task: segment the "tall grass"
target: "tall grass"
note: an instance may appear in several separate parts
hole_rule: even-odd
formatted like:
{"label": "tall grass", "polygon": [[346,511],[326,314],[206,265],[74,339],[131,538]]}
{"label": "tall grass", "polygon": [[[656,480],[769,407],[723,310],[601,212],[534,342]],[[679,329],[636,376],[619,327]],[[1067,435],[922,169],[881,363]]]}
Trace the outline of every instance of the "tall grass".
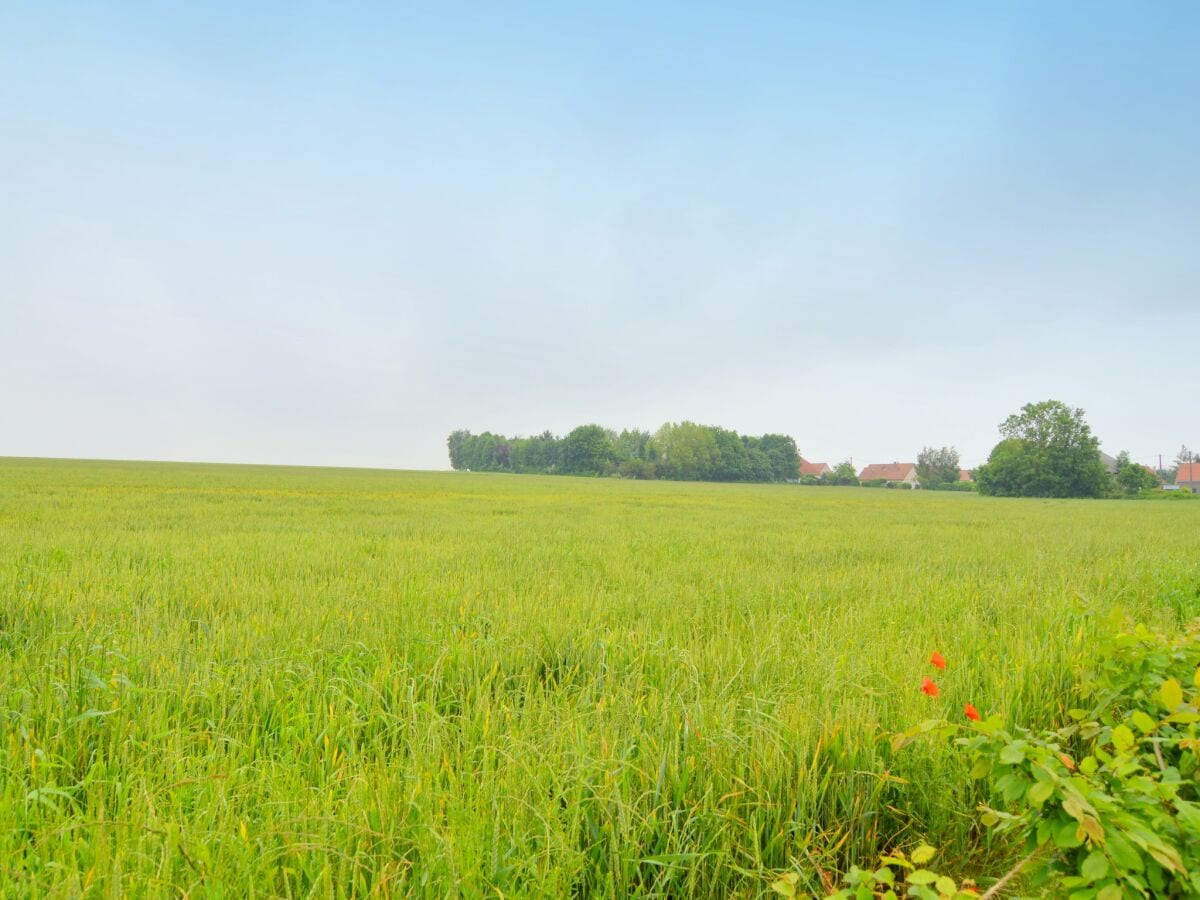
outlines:
{"label": "tall grass", "polygon": [[[1036,725],[1058,719],[1067,660],[1115,604],[1159,624],[1194,616],[1200,603],[1199,512],[1187,504],[996,500],[969,495],[370,471],[69,462],[0,459],[0,864],[10,894],[574,896],[758,894],[791,859],[832,867],[922,834],[970,860],[997,853],[961,814],[974,800],[959,761],[920,744],[893,755],[880,733],[971,702]],[[933,648],[952,661],[943,707],[915,689]]]}

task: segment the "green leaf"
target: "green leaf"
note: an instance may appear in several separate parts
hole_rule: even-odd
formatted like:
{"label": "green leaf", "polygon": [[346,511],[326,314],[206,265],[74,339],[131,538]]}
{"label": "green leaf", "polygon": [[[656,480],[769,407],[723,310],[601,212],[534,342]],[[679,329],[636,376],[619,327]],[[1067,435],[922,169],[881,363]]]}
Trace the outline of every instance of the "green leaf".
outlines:
{"label": "green leaf", "polygon": [[1022,747],[1014,743],[1006,745],[1001,751],[999,755],[1000,762],[1008,764],[1018,764],[1024,760],[1024,752]]}
{"label": "green leaf", "polygon": [[885,866],[876,870],[872,875],[878,883],[889,885],[894,884],[895,880],[894,874],[890,868]]}
{"label": "green leaf", "polygon": [[1145,867],[1141,856],[1121,832],[1114,829],[1109,834],[1106,846],[1112,861],[1119,868],[1126,871],[1139,872]]}
{"label": "green leaf", "polygon": [[1051,839],[1052,835],[1053,824],[1050,820],[1042,819],[1037,826],[1035,838],[1037,845],[1041,846],[1045,844]]}
{"label": "green leaf", "polygon": [[1146,713],[1141,710],[1135,710],[1131,717],[1132,723],[1141,731],[1148,734],[1156,729],[1158,723]]}
{"label": "green leaf", "polygon": [[1156,862],[1164,868],[1181,874],[1186,871],[1177,850],[1164,844],[1156,845],[1146,848]]}
{"label": "green leaf", "polygon": [[1006,801],[1011,803],[1017,801],[1025,795],[1028,782],[1022,778],[1017,778],[1004,790],[1003,795]]}
{"label": "green leaf", "polygon": [[1122,900],[1124,894],[1120,886],[1116,884],[1108,884],[1097,893],[1096,900]]}
{"label": "green leaf", "polygon": [[908,874],[906,881],[910,884],[920,885],[933,884],[939,876],[935,873],[927,869],[918,869]]}
{"label": "green leaf", "polygon": [[935,882],[935,887],[939,894],[949,896],[953,896],[957,891],[957,885],[952,879],[946,876],[941,876]]}
{"label": "green leaf", "polygon": [[912,861],[917,865],[924,865],[934,858],[937,852],[936,848],[924,843],[912,851],[911,856]]}
{"label": "green leaf", "polygon": [[797,892],[796,883],[798,876],[794,873],[786,873],[770,885],[771,889],[782,896],[792,898],[796,897]]}
{"label": "green leaf", "polygon": [[1100,850],[1093,850],[1085,859],[1080,869],[1080,874],[1091,883],[1102,879],[1108,874],[1109,864],[1104,852]]}
{"label": "green leaf", "polygon": [[1093,843],[1100,844],[1104,843],[1106,839],[1106,834],[1103,827],[1097,819],[1091,816],[1086,816],[1080,823],[1080,827],[1086,835]]}
{"label": "green leaf", "polygon": [[1126,751],[1132,748],[1135,743],[1135,738],[1131,730],[1126,725],[1118,725],[1113,729],[1112,736],[1112,744],[1120,751]]}
{"label": "green leaf", "polygon": [[1041,806],[1045,801],[1051,797],[1054,791],[1053,785],[1048,782],[1036,782],[1029,790],[1027,795],[1029,802],[1036,806]]}
{"label": "green leaf", "polygon": [[1160,699],[1164,706],[1170,711],[1174,710],[1183,703],[1183,693],[1182,688],[1178,680],[1172,678],[1164,682],[1160,689]]}
{"label": "green leaf", "polygon": [[1069,821],[1064,823],[1055,829],[1054,838],[1055,845],[1061,849],[1072,849],[1078,847],[1083,843],[1083,839],[1079,832],[1080,830],[1078,824],[1074,821]]}

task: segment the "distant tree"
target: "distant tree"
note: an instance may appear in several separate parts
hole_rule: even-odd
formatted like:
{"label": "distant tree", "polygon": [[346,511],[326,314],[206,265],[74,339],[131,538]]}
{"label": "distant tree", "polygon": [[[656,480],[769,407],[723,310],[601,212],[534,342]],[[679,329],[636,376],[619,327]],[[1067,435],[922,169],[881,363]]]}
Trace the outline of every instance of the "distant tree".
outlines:
{"label": "distant tree", "polygon": [[559,439],[548,430],[541,434],[528,439],[527,459],[530,470],[545,473],[553,473],[562,467],[563,441]]}
{"label": "distant tree", "polygon": [[492,449],[492,459],[497,468],[502,469],[511,469],[511,444],[506,441],[501,441],[494,445]]}
{"label": "distant tree", "polygon": [[643,459],[624,459],[618,465],[617,472],[621,477],[644,480],[656,478],[656,468],[653,462]]}
{"label": "distant tree", "polygon": [[918,477],[923,485],[937,485],[958,482],[960,468],[960,458],[957,450],[952,447],[933,448],[925,446],[919,454],[916,468]]}
{"label": "distant tree", "polygon": [[1174,461],[1176,472],[1180,466],[1196,461],[1196,454],[1191,451],[1186,445],[1182,445]]}
{"label": "distant tree", "polygon": [[504,436],[485,431],[479,435],[471,437],[464,445],[464,455],[467,468],[474,472],[508,470],[510,450],[508,441]]}
{"label": "distant tree", "polygon": [[470,431],[460,429],[452,432],[448,437],[447,442],[451,466],[455,470],[462,470],[467,468],[466,457],[466,448],[472,436]]}
{"label": "distant tree", "polygon": [[759,440],[759,446],[770,460],[773,480],[778,481],[793,481],[798,479],[800,474],[800,455],[795,440],[790,436],[779,434],[765,434]]}
{"label": "distant tree", "polygon": [[655,434],[653,443],[658,459],[657,468],[661,476],[681,480],[709,480],[716,470],[719,453],[715,436],[712,430],[692,422],[684,421],[679,423],[665,423]]}
{"label": "distant tree", "polygon": [[1117,469],[1114,479],[1118,487],[1126,494],[1136,494],[1156,488],[1159,483],[1158,477],[1146,467],[1131,461],[1127,452],[1123,451],[1117,456]]}
{"label": "distant tree", "polygon": [[749,480],[757,482],[766,482],[774,480],[774,471],[771,459],[761,447],[759,438],[745,436],[742,440],[747,452],[747,459],[751,475]]}
{"label": "distant tree", "polygon": [[1103,495],[1108,488],[1109,478],[1099,455],[1099,443],[1084,418],[1083,409],[1073,409],[1058,401],[1051,400],[1025,405],[1020,412],[1009,417],[1000,427],[1002,439],[993,450],[987,463],[976,470],[975,477],[980,493],[1001,496],[1071,497],[1095,497]]}
{"label": "distant tree", "polygon": [[716,448],[716,454],[712,476],[714,480],[735,482],[756,480],[747,446],[736,432],[720,428],[711,428]]}
{"label": "distant tree", "polygon": [[648,431],[636,430],[623,430],[614,441],[614,447],[619,459],[624,460],[643,460],[647,458],[646,452],[652,436]]}
{"label": "distant tree", "polygon": [[828,475],[828,481],[838,485],[850,485],[855,486],[859,485],[859,480],[856,471],[851,461],[847,460],[839,463],[833,468],[831,472],[823,474],[820,478],[824,481]]}
{"label": "distant tree", "polygon": [[602,473],[606,465],[615,460],[615,453],[607,431],[599,425],[583,425],[572,430],[563,441],[562,462],[564,471],[571,474],[586,474],[593,475]]}

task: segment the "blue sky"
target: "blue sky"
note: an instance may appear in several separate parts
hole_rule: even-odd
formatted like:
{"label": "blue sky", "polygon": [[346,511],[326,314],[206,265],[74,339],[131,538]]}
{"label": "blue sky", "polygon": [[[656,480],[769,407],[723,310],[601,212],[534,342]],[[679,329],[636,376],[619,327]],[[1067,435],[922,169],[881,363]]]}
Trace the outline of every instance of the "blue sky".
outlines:
{"label": "blue sky", "polygon": [[1194,384],[1200,372],[1200,55],[1200,5],[1180,4],[610,4],[585,11],[558,4],[13,4],[0,6],[0,454],[446,467],[444,435],[456,427],[524,434],[589,422],[649,428],[683,417],[747,431],[793,433],[808,459],[911,460],[924,444],[956,444],[969,465],[985,459],[1001,420],[1025,402],[1053,397],[1084,408],[1106,449],[1150,461],[1200,440]]}

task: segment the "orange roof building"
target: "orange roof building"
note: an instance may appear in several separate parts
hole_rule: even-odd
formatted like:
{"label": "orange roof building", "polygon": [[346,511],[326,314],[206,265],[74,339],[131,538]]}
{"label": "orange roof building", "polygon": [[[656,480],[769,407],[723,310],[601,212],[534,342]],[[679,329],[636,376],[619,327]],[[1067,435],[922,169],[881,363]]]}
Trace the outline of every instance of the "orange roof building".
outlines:
{"label": "orange roof building", "polygon": [[1175,480],[1175,484],[1182,490],[1189,490],[1193,493],[1200,493],[1200,461],[1181,464],[1178,468]]}
{"label": "orange roof building", "polygon": [[825,473],[832,471],[830,466],[826,463],[816,463],[810,462],[801,457],[800,462],[800,472],[801,476],[809,475],[818,477]]}
{"label": "orange roof building", "polygon": [[886,481],[915,486],[919,484],[915,463],[904,463],[895,462],[888,464],[869,464],[859,474],[859,481],[882,479]]}

